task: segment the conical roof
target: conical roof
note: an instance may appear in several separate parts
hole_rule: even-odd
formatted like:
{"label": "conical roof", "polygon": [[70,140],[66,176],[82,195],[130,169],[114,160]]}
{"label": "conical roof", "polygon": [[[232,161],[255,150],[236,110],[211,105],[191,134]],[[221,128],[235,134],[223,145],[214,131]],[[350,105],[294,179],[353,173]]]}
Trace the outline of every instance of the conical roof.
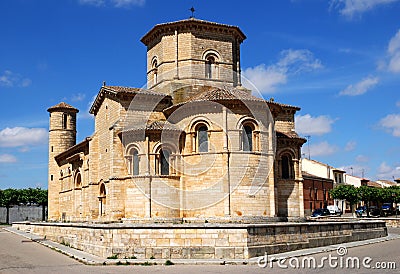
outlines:
{"label": "conical roof", "polygon": [[252,95],[250,90],[238,88],[230,88],[216,88],[204,91],[197,94],[180,103],[172,105],[164,110],[167,113],[172,113],[176,109],[188,103],[201,102],[208,102],[206,101],[218,102],[237,101],[244,102],[265,103],[267,102],[263,99]]}
{"label": "conical roof", "polygon": [[205,31],[211,31],[215,33],[219,33],[225,35],[231,35],[239,40],[240,43],[247,38],[237,25],[235,26],[202,20],[191,18],[177,21],[164,23],[155,25],[152,29],[141,38],[141,42],[147,45],[153,40],[157,37],[173,30],[184,31],[191,31],[195,30],[204,32]]}
{"label": "conical roof", "polygon": [[61,110],[66,110],[71,111],[76,113],[80,111],[79,110],[68,104],[64,102],[62,102],[58,104],[47,109],[48,112],[51,112]]}

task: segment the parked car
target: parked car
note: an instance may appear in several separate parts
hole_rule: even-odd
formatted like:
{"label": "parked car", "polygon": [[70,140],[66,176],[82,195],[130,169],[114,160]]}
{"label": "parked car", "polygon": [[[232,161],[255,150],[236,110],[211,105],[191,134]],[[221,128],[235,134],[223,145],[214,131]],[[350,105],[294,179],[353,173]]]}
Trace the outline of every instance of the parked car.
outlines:
{"label": "parked car", "polygon": [[319,208],[317,209],[316,209],[312,212],[311,217],[315,217],[328,216],[330,215],[330,213],[328,209]]}
{"label": "parked car", "polygon": [[369,214],[372,217],[379,217],[380,215],[380,209],[378,207],[374,206],[371,206],[368,208]]}
{"label": "parked car", "polygon": [[385,216],[392,215],[394,211],[392,207],[392,204],[390,203],[383,203],[382,208],[381,206],[382,214],[383,215]]}
{"label": "parked car", "polygon": [[[367,208],[367,206],[359,206],[356,210],[355,212],[357,217],[368,216],[368,215],[371,217],[379,217],[380,215],[380,209],[375,206],[371,206]],[[367,212],[368,210],[369,214]]]}
{"label": "parked car", "polygon": [[328,205],[327,208],[329,211],[331,215],[337,215],[341,216],[342,215],[342,211],[339,209],[337,205]]}
{"label": "parked car", "polygon": [[367,207],[365,206],[359,206],[355,211],[357,217],[362,217],[364,214],[366,217],[367,213]]}

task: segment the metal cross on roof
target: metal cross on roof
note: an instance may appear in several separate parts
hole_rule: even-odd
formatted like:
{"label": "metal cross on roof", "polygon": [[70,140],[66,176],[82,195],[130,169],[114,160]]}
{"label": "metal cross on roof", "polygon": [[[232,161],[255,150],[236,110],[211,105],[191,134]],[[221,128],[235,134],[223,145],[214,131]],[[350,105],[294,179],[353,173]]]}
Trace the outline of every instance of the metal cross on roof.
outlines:
{"label": "metal cross on roof", "polygon": [[194,18],[194,14],[195,10],[193,6],[188,10],[190,10],[192,14],[191,14],[190,18]]}

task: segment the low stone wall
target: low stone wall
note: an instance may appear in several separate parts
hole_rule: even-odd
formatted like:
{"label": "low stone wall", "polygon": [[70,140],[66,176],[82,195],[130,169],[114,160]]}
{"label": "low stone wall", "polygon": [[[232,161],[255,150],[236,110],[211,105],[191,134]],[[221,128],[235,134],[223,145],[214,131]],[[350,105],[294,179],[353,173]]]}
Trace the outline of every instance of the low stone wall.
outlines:
{"label": "low stone wall", "polygon": [[135,257],[139,259],[149,259],[153,257],[163,259],[245,259],[262,255],[266,252],[271,254],[300,249],[369,239],[387,236],[387,229],[384,221],[361,221],[357,222],[335,222],[301,223],[244,224],[114,224],[88,224],[66,223],[14,223],[13,227],[25,231],[38,234],[49,239],[105,258],[116,255],[120,258],[128,258]]}
{"label": "low stone wall", "polygon": [[386,222],[386,226],[389,227],[399,228],[400,226],[400,216],[397,218],[385,218],[384,221]]}
{"label": "low stone wall", "polygon": [[[383,221],[385,222],[387,227],[391,227],[396,228],[400,227],[400,214],[399,216],[387,217],[364,217],[360,218],[356,217],[329,217],[329,221],[335,222],[336,221],[341,222],[346,221],[351,222],[363,220],[366,221]],[[315,219],[308,219],[308,221],[315,222],[324,221],[324,219],[322,218],[317,218]]]}

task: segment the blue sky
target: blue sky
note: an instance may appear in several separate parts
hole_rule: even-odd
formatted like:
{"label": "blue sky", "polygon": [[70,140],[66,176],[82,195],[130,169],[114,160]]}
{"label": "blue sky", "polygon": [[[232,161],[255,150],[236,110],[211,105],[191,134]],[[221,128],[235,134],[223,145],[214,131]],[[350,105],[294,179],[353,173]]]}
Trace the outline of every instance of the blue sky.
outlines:
{"label": "blue sky", "polygon": [[[146,48],[139,40],[155,24],[185,19],[190,16],[189,7],[195,6],[195,18],[239,26],[248,37],[242,45],[241,60],[243,74],[255,84],[266,99],[272,97],[277,101],[302,107],[296,118],[298,131],[301,136],[311,136],[309,144],[311,158],[347,170],[352,174],[373,179],[389,179],[400,177],[400,20],[400,0],[276,0],[264,1],[158,0],[1,0],[0,7],[2,14],[0,21],[0,94],[0,188],[47,187],[48,135],[48,107],[64,101],[80,109],[78,116],[78,142],[93,133],[93,119],[88,113],[89,106],[102,84],[141,87],[145,84]],[[308,144],[302,150],[308,158]]]}

